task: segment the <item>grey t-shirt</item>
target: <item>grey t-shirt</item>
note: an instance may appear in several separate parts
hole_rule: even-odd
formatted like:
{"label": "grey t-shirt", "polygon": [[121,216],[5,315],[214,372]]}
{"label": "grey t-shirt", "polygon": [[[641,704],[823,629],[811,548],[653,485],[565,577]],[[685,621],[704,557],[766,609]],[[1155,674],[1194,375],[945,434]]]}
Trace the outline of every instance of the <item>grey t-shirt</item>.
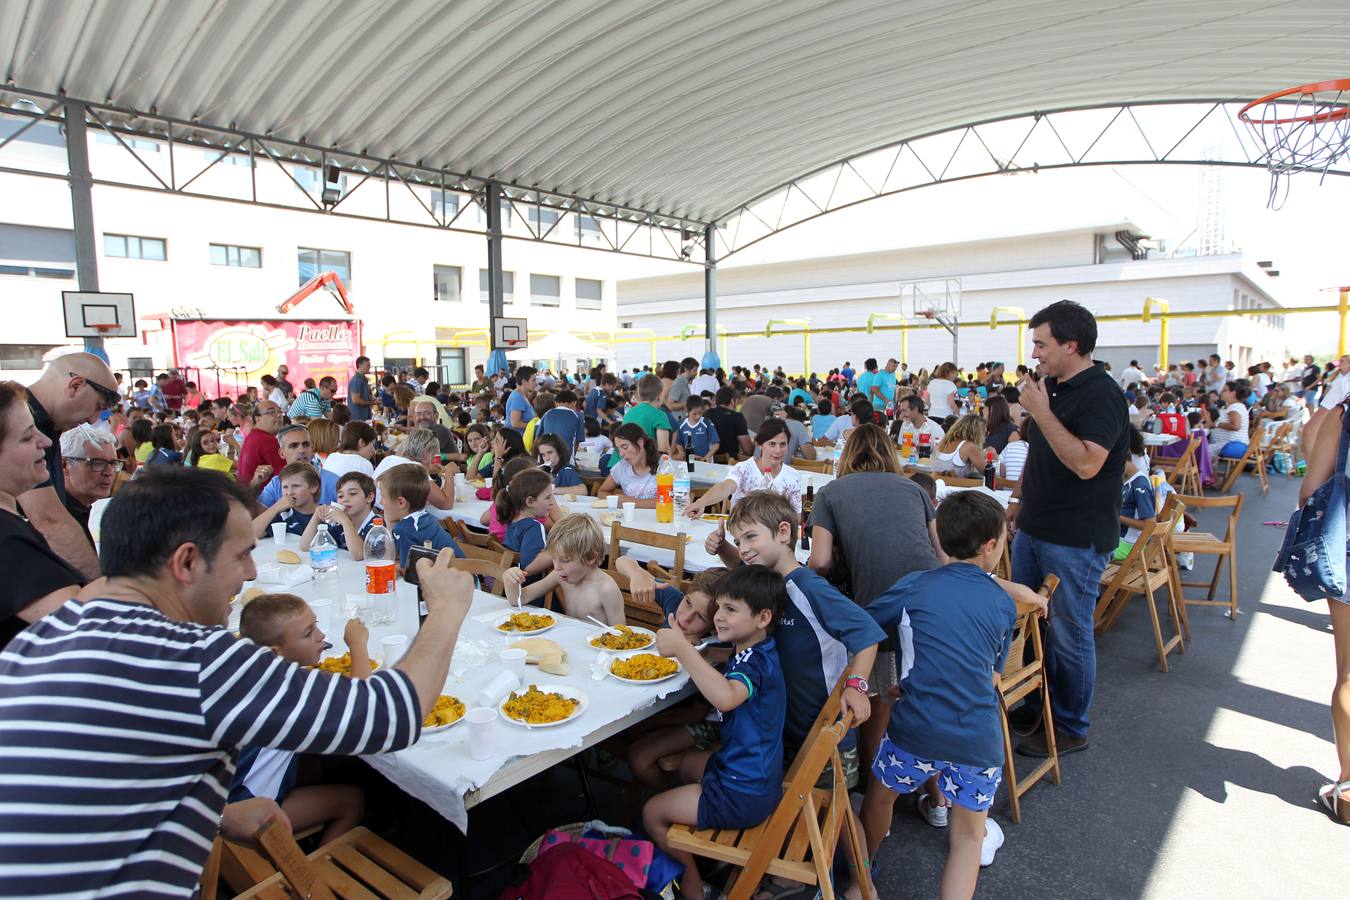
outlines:
{"label": "grey t-shirt", "polygon": [[932,502],[925,491],[903,475],[880,472],[854,472],[827,484],[816,493],[809,525],[823,527],[833,535],[836,557],[842,557],[847,565],[854,590],[853,600],[864,608],[908,573],[938,568],[939,561],[930,541],[929,526],[935,514]]}
{"label": "grey t-shirt", "polygon": [[[683,375],[679,375],[673,381],[669,389],[667,396],[670,402],[685,403],[688,399],[690,395],[690,390],[687,378]],[[677,415],[683,415],[683,410],[677,410]]]}

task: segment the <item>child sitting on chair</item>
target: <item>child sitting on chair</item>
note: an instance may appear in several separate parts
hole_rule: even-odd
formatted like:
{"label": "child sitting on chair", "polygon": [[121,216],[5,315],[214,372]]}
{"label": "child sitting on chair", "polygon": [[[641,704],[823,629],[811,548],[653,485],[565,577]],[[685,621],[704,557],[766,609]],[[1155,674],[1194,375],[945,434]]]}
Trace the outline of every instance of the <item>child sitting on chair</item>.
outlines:
{"label": "child sitting on chair", "polygon": [[751,565],[728,573],[719,584],[715,625],[718,638],[734,644],[734,655],[723,674],[701,657],[680,627],[669,627],[658,631],[657,648],[663,656],[677,658],[707,701],[722,714],[721,747],[717,752],[690,753],[681,763],[683,785],[653,797],[643,808],[643,824],[652,841],[686,867],[679,886],[684,900],[702,900],[705,894],[695,859],[689,853],[672,848],[666,834],[673,823],[706,828],[740,829],[754,827],[768,818],[782,797],[783,728],[786,715],[787,692],[772,632],[788,598],[783,578],[769,568]]}
{"label": "child sitting on chair", "polygon": [[285,466],[278,477],[282,496],[254,519],[255,538],[260,539],[266,536],[271,525],[284,522],[288,534],[303,535],[316,511],[321,489],[321,481],[318,473],[310,463],[298,462]]}
{"label": "child sitting on chair", "polygon": [[424,507],[430,494],[430,479],[426,468],[416,463],[407,463],[388,470],[379,480],[378,486],[383,498],[384,520],[390,527],[399,558],[398,563],[400,571],[407,568],[410,549],[414,546],[429,546],[438,550],[450,547],[458,559],[465,555],[456,541]]}
{"label": "child sitting on chair", "polygon": [[603,534],[597,522],[590,515],[566,515],[548,535],[546,544],[553,571],[531,584],[527,584],[528,572],[519,566],[508,569],[503,576],[507,599],[512,602],[530,603],[556,589],[561,591],[562,613],[581,620],[591,615],[608,625],[624,624],[625,618],[622,594],[613,579],[599,567],[606,550]]}
{"label": "child sitting on chair", "polygon": [[518,564],[529,578],[536,579],[550,569],[552,560],[547,550],[547,531],[544,524],[553,506],[553,486],[550,474],[532,465],[510,479],[506,489],[497,493],[493,502],[498,521],[508,523],[501,542],[508,549],[518,553]]}
{"label": "child sitting on chair", "polygon": [[301,540],[301,550],[309,551],[320,525],[326,527],[340,549],[348,550],[353,560],[360,561],[364,559],[364,540],[377,517],[374,507],[376,488],[374,480],[362,472],[349,472],[338,478],[335,503],[318,505],[314,516],[306,527]]}
{"label": "child sitting on chair", "polygon": [[1113,554],[1113,561],[1123,561],[1129,554],[1147,521],[1155,519],[1157,512],[1155,491],[1146,468],[1141,470],[1138,463],[1144,448],[1142,435],[1136,427],[1130,425],[1130,443],[1131,457],[1125,462],[1120,519],[1121,540]]}
{"label": "child sitting on chair", "polygon": [[[277,800],[296,833],[317,825],[325,826],[319,842],[325,844],[358,825],[364,815],[364,796],[359,788],[349,785],[311,785],[296,787],[299,760],[292,751],[246,746],[240,751],[228,798],[231,803],[263,796]],[[292,594],[264,594],[249,602],[240,613],[240,636],[269,648],[284,660],[304,666],[318,665],[323,650],[329,646],[312,610],[304,600]],[[351,619],[343,632],[351,654],[353,678],[366,678],[370,673],[367,629],[358,619]]]}
{"label": "child sitting on chair", "polygon": [[[866,609],[901,648],[901,700],[894,705],[884,738],[874,760],[863,803],[862,818],[870,858],[876,858],[877,849],[890,828],[896,796],[926,788],[929,803],[948,807],[950,848],[940,890],[943,898],[973,896],[988,834],[989,858],[1002,842],[1001,831],[986,819],[1001,781],[1004,752],[998,697],[990,675],[1002,668],[1017,624],[1017,604],[990,574],[1001,558],[1006,537],[1006,514],[996,500],[975,491],[952,493],[937,510],[936,527],[942,549],[952,559],[946,566],[905,576]],[[1045,607],[1045,601],[1028,588],[1017,590],[1018,599]],[[845,896],[859,897],[856,883]]]}

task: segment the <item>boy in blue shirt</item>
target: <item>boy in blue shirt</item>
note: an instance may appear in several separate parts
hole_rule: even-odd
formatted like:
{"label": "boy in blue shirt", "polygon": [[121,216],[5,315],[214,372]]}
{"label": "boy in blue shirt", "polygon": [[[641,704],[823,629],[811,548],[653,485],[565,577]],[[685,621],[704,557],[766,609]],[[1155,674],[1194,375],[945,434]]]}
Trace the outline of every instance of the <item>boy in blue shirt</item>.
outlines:
{"label": "boy in blue shirt", "polygon": [[[908,574],[866,609],[900,646],[901,699],[893,707],[887,731],[875,758],[861,813],[871,859],[890,827],[895,799],[924,787],[950,811],[949,856],[942,876],[941,897],[969,897],[974,894],[987,830],[994,850],[1001,841],[1001,832],[986,819],[1001,780],[1004,751],[997,692],[991,675],[1003,667],[1017,622],[1017,604],[990,574],[1001,557],[1006,536],[1006,513],[996,501],[976,491],[953,493],[938,508],[936,525],[940,546],[952,561],[940,568]],[[1045,608],[1045,601],[1029,589],[1018,590],[1018,599]],[[856,884],[845,896],[858,897]]]}
{"label": "boy in blue shirt", "polygon": [[391,468],[379,479],[378,486],[384,501],[384,521],[390,525],[393,539],[398,552],[400,571],[407,568],[410,548],[414,546],[429,546],[438,550],[450,547],[457,558],[464,558],[463,551],[438,520],[424,509],[430,490],[430,479],[427,469],[416,463],[408,463]]}
{"label": "boy in blue shirt", "polygon": [[686,401],[687,418],[678,427],[676,442],[681,452],[696,459],[711,462],[714,455],[719,449],[718,434],[709,421],[702,416],[707,403],[701,397],[691,396]]}
{"label": "boy in blue shirt", "polygon": [[340,550],[348,550],[353,560],[360,561],[364,559],[364,540],[377,518],[374,506],[376,491],[374,480],[363,472],[348,472],[337,480],[336,501],[330,505],[320,505],[304,532],[301,542],[301,550],[309,551],[320,527],[326,527]]}
{"label": "boy in blue shirt", "polygon": [[[708,702],[722,714],[721,748],[715,752],[690,753],[681,763],[682,786],[653,797],[643,808],[644,828],[657,845],[686,867],[679,887],[684,900],[703,900],[703,886],[694,856],[671,847],[666,836],[672,824],[687,824],[700,828],[748,829],[766,820],[781,799],[783,770],[783,732],[788,696],[772,632],[787,599],[782,579],[764,566],[747,566],[727,575],[718,585],[717,610],[714,621],[718,638],[735,645],[733,657],[723,673],[704,659],[678,626],[659,630],[656,649],[664,656],[677,658]],[[675,626],[675,615],[669,616],[668,623]]]}
{"label": "boy in blue shirt", "polygon": [[[867,677],[872,670],[878,645],[886,635],[867,612],[837,590],[818,574],[800,564],[794,554],[800,516],[786,498],[766,490],[748,493],[733,509],[727,524],[737,546],[722,541],[720,528],[704,545],[734,570],[740,564],[766,565],[784,580],[788,597],[774,635],[785,665],[784,674],[790,700],[784,736],[787,757],[795,756],[834,687],[847,670],[849,687],[843,693],[843,703],[853,713],[855,727],[865,722],[870,713]],[[857,751],[852,733],[841,748],[846,780],[856,783]]]}

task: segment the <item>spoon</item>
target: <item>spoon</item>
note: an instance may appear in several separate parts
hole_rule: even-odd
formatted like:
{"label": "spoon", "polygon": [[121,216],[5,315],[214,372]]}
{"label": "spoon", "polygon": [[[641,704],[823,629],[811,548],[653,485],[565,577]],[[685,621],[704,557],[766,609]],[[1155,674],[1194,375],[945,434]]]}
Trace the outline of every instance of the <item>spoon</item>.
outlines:
{"label": "spoon", "polygon": [[585,617],[600,627],[603,631],[617,635],[621,635],[624,633],[615,626],[611,626],[604,623],[592,616],[588,615]]}

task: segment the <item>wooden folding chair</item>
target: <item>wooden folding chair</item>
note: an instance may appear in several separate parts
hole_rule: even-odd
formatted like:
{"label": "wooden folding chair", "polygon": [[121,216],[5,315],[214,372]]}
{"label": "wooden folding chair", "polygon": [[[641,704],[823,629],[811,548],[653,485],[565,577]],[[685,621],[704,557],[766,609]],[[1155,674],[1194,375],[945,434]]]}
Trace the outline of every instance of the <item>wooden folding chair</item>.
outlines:
{"label": "wooden folding chair", "polygon": [[[830,874],[841,836],[864,900],[876,898],[862,830],[851,806],[837,746],[852,725],[852,717],[839,702],[843,687],[842,678],[828,699],[786,775],[783,798],[767,821],[750,829],[696,830],[690,825],[672,825],[667,836],[672,847],[703,857],[731,863],[743,869],[728,886],[727,900],[748,900],[767,874],[809,885],[817,885],[825,900],[835,900]],[[833,766],[831,787],[822,790],[814,787],[829,763]]]}
{"label": "wooden folding chair", "polygon": [[[277,873],[276,867],[266,858],[255,850],[217,835],[213,843],[212,851],[200,880],[200,900],[215,900],[218,892],[218,882],[223,879],[232,892],[236,894],[246,891]],[[318,832],[322,826],[314,826],[295,835],[295,840],[299,841]],[[284,889],[278,888],[278,896],[286,896]]]}
{"label": "wooden folding chair", "polygon": [[[1167,550],[1167,537],[1184,511],[1184,504],[1173,494],[1157,519],[1146,523],[1126,559],[1117,564],[1109,565],[1101,577],[1102,590],[1097,603],[1094,618],[1095,631],[1103,634],[1113,626],[1132,596],[1138,595],[1146,598],[1162,672],[1168,672],[1167,656],[1174,648],[1184,655],[1183,620],[1179,595]],[[1168,587],[1169,607],[1175,629],[1174,637],[1164,642],[1155,601],[1155,592],[1162,587]]]}
{"label": "wooden folding chair", "polygon": [[[1214,573],[1209,582],[1183,582],[1178,580],[1183,605],[1200,606],[1228,606],[1228,618],[1235,620],[1238,614],[1238,590],[1236,556],[1237,527],[1244,496],[1240,494],[1206,498],[1181,495],[1180,500],[1191,509],[1228,508],[1227,526],[1222,538],[1210,533],[1197,531],[1173,533],[1167,536],[1172,554],[1188,552],[1216,556]],[[1230,585],[1230,597],[1227,601],[1214,599],[1226,559]],[[1206,599],[1190,599],[1183,596],[1186,587],[1207,588]]]}
{"label": "wooden folding chair", "polygon": [[1286,422],[1277,428],[1271,440],[1266,448],[1267,458],[1267,467],[1272,468],[1275,455],[1281,452],[1288,454],[1290,463],[1286,468],[1284,473],[1287,479],[1292,479],[1294,472],[1294,465],[1292,465],[1295,455],[1295,449],[1293,437],[1294,422]]}
{"label": "wooden folding chair", "polygon": [[1228,469],[1225,477],[1219,489],[1221,493],[1228,493],[1234,486],[1238,476],[1249,466],[1255,466],[1263,496],[1268,493],[1269,487],[1266,470],[1266,459],[1259,440],[1253,439],[1248,442],[1247,449],[1239,459],[1235,460],[1222,457],[1216,457],[1216,462],[1228,463]]}
{"label": "wooden folding chair", "polygon": [[1168,483],[1178,492],[1195,496],[1203,496],[1203,488],[1200,481],[1197,454],[1206,451],[1199,434],[1193,434],[1189,439],[1186,447],[1180,457],[1156,457],[1151,459],[1151,467],[1162,470],[1166,474]]}
{"label": "wooden folding chair", "polygon": [[803,458],[795,457],[787,462],[791,467],[799,471],[821,474],[834,474],[834,461],[824,459],[810,460]]}
{"label": "wooden folding chair", "polygon": [[621,541],[674,552],[674,561],[669,571],[682,579],[684,575],[684,563],[687,544],[687,534],[683,532],[672,534],[644,530],[625,526],[620,522],[615,522],[611,527],[610,543],[608,561],[608,570],[614,574],[617,560],[621,554]]}
{"label": "wooden folding chair", "polygon": [[458,520],[451,518],[446,518],[440,521],[443,528],[460,544],[461,548],[471,546],[486,548],[491,538],[489,534],[474,531]]}
{"label": "wooden folding chair", "polygon": [[461,559],[457,558],[452,560],[451,565],[454,569],[467,572],[472,575],[482,578],[491,579],[491,586],[486,582],[482,582],[484,590],[497,596],[505,596],[505,587],[502,578],[506,568],[498,563],[484,559],[468,557],[466,552],[466,558]]}
{"label": "wooden folding chair", "polygon": [[358,827],[305,856],[290,833],[273,818],[263,825],[255,836],[264,854],[278,868],[275,874],[241,894],[239,898],[303,897],[330,900],[337,898],[416,898],[426,900],[451,897],[451,882],[363,827]]}
{"label": "wooden folding chair", "polygon": [[687,593],[689,583],[689,579],[676,576],[671,572],[662,567],[654,561],[648,561],[646,565],[647,571],[655,578],[659,581],[663,581],[674,587],[682,593]]}
{"label": "wooden folding chair", "polygon": [[651,602],[639,600],[632,596],[630,579],[618,570],[608,569],[607,573],[615,582],[620,589],[624,602],[626,623],[653,629],[658,628],[666,622],[666,614],[660,605]]}
{"label": "wooden folding chair", "polygon": [[[1048,683],[1044,670],[1044,653],[1039,623],[1042,611],[1037,607],[1018,603],[1018,619],[1010,650],[1001,672],[995,672],[993,678],[998,693],[1005,754],[1005,780],[1008,790],[1012,821],[1017,824],[1021,820],[1020,797],[1048,773],[1055,785],[1060,783],[1061,775],[1050,703]],[[1015,756],[1008,716],[1010,707],[1034,693],[1039,694],[1049,756],[1024,777],[1019,780],[1015,765]],[[1049,574],[1038,591],[1048,602],[1059,585],[1059,576]],[[1025,649],[1029,639],[1032,648],[1029,659]]]}

